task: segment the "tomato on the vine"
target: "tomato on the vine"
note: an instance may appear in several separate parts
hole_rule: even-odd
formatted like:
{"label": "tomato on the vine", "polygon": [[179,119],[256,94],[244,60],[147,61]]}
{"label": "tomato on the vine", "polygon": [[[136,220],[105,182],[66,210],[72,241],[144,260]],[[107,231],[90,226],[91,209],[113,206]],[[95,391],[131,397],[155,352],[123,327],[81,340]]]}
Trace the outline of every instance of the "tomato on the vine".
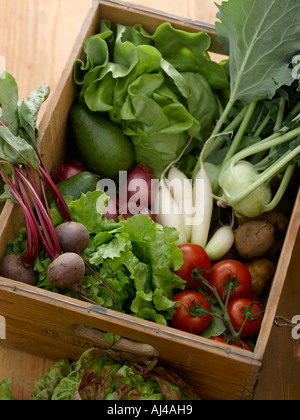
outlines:
{"label": "tomato on the vine", "polygon": [[229,302],[237,298],[245,297],[246,298],[249,294],[251,290],[251,275],[247,267],[242,263],[236,260],[231,259],[227,259],[217,263],[213,266],[211,272],[209,276],[209,281],[211,285],[215,287],[218,294],[223,301],[226,299],[228,290],[229,289],[225,290],[228,284],[229,278],[232,283],[232,289],[229,298]]}
{"label": "tomato on the vine", "polygon": [[[260,329],[262,322],[262,312],[260,306],[255,302],[248,299],[243,298],[239,298],[234,300],[229,303],[227,308],[228,314],[230,318],[232,326],[237,333],[238,333],[243,325],[243,328],[241,333],[241,337],[249,337],[254,335],[258,333]],[[249,319],[245,322],[247,312],[251,312]]]}
{"label": "tomato on the vine", "polygon": [[235,347],[241,348],[245,350],[252,351],[250,347],[244,340],[240,340],[241,344],[228,343],[222,336],[218,336],[216,337],[210,337],[211,340],[226,344],[228,344]]}
{"label": "tomato on the vine", "polygon": [[172,326],[180,330],[194,334],[199,334],[205,330],[210,324],[212,320],[211,310],[211,306],[209,301],[207,297],[200,293],[194,290],[187,290],[180,292],[173,297],[173,301],[181,302],[179,307],[175,307],[175,312],[171,321]]}
{"label": "tomato on the vine", "polygon": [[210,259],[207,254],[203,247],[196,244],[190,243],[186,243],[177,246],[182,251],[183,255],[183,264],[181,268],[175,272],[181,278],[186,281],[186,288],[189,289],[195,288],[201,285],[201,280],[199,281],[192,278],[192,274],[193,270],[199,268],[202,276],[207,279],[209,278],[209,272],[212,267]]}

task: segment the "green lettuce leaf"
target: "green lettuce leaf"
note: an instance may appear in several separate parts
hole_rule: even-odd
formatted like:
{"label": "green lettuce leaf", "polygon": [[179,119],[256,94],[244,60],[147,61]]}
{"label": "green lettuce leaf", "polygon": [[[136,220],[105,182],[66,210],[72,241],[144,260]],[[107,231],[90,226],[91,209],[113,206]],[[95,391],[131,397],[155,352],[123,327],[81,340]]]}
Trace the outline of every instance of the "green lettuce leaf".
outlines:
{"label": "green lettuce leaf", "polygon": [[58,361],[36,382],[32,391],[32,400],[51,400],[53,393],[55,389],[62,379],[68,376],[72,370],[72,365],[68,359],[61,359]]}

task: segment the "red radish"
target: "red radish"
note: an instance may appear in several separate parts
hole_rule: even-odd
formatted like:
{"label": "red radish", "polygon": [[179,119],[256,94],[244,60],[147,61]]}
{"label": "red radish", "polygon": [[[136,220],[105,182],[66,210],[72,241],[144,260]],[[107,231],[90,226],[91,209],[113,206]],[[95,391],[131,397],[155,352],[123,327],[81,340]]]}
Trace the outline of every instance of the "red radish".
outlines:
{"label": "red radish", "polygon": [[79,173],[86,171],[86,169],[82,166],[77,165],[73,164],[62,164],[58,166],[52,171],[51,176],[55,184],[57,184]]}
{"label": "red radish", "polygon": [[[151,193],[151,182],[154,178],[152,171],[149,167],[143,164],[139,164],[129,172],[121,187],[121,198],[128,203],[131,201],[133,205],[137,204],[135,205],[142,207],[149,208],[151,204],[152,200]],[[135,197],[135,201],[130,199],[132,199]]]}

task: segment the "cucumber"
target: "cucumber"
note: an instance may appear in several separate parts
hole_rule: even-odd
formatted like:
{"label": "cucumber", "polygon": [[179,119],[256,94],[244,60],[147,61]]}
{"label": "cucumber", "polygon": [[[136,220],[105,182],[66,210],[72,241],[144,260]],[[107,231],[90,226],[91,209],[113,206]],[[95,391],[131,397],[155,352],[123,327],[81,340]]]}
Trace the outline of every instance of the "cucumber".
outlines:
{"label": "cucumber", "polygon": [[120,171],[126,171],[130,169],[134,161],[134,151],[133,146],[129,137],[125,136],[121,128],[102,113],[91,111],[85,104],[77,103],[70,108],[69,119],[78,150],[79,154],[83,160],[88,170],[99,175],[103,178],[117,179]]}
{"label": "cucumber", "polygon": [[[94,191],[96,188],[98,180],[97,180],[96,176],[86,170],[85,172],[79,173],[70,178],[67,179],[57,184],[56,185],[59,190],[63,196],[72,196],[75,201],[80,198],[81,194],[90,191]],[[49,205],[54,201],[48,190],[47,192],[47,197]]]}

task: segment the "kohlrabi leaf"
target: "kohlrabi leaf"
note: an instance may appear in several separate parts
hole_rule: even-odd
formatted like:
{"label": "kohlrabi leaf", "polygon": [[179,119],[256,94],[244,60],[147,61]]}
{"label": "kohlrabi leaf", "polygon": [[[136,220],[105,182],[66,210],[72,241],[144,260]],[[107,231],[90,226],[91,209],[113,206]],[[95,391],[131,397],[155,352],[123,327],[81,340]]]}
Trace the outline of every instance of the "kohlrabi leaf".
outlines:
{"label": "kohlrabi leaf", "polygon": [[245,104],[265,98],[272,98],[280,86],[289,85],[293,82],[292,71],[290,67],[293,58],[300,50],[300,0],[230,0],[221,4],[217,16],[220,22],[215,22],[219,40],[223,45],[230,58],[231,96],[232,101],[240,100]]}
{"label": "kohlrabi leaf", "polygon": [[18,118],[18,87],[16,82],[13,76],[4,70],[0,75],[0,106],[2,107],[1,118],[2,123],[9,127],[11,131],[14,135],[18,135],[18,127],[19,123]]}

